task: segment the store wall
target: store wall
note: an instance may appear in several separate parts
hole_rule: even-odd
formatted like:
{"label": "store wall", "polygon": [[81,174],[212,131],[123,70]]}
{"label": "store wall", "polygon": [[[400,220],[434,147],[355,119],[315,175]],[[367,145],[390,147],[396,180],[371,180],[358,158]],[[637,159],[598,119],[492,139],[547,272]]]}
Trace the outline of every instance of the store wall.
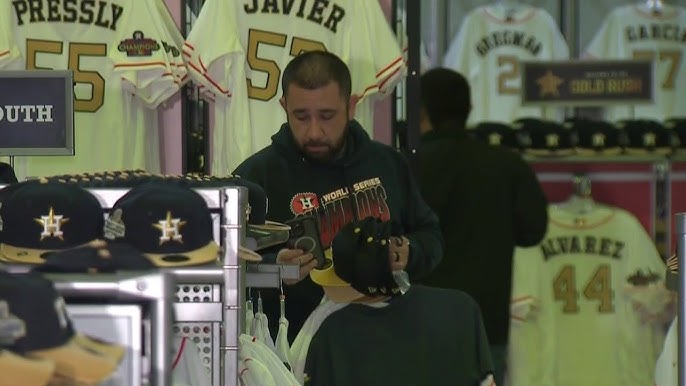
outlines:
{"label": "store wall", "polygon": [[[183,133],[181,109],[181,93],[179,92],[167,101],[159,109],[159,124],[161,164],[163,173],[174,174],[181,174],[183,169],[182,142]],[[182,0],[165,0],[165,1],[180,29],[181,23],[181,9]]]}

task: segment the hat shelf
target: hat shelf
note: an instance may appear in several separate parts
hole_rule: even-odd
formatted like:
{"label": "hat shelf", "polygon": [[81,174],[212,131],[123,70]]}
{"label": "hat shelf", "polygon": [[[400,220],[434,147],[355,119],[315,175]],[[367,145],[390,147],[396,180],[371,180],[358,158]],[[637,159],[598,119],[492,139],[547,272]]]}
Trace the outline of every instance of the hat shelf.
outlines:
{"label": "hat shelf", "polygon": [[[201,350],[200,355],[211,375],[212,385],[238,386],[238,337],[243,332],[245,293],[246,287],[279,288],[282,279],[297,278],[299,274],[298,266],[255,263],[246,263],[238,258],[238,245],[244,245],[248,189],[240,186],[229,186],[218,188],[199,188],[194,190],[204,198],[211,212],[214,238],[221,246],[219,262],[205,265],[161,268],[151,272],[125,272],[113,274],[48,274],[64,297],[92,298],[101,303],[104,299],[114,302],[148,303],[151,335],[148,343],[151,348],[149,366],[144,366],[148,373],[143,375],[151,386],[171,386],[171,338],[174,333],[180,333],[192,339]],[[88,188],[90,192],[98,199],[105,213],[109,213],[116,201],[128,192],[127,188]],[[22,272],[31,268],[26,266],[7,266],[7,271]]]}

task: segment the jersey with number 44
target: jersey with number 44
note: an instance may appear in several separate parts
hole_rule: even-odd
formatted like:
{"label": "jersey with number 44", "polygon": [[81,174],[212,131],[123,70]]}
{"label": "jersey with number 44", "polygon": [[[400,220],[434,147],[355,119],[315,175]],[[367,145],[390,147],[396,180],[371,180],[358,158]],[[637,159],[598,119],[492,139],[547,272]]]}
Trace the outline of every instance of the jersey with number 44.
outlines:
{"label": "jersey with number 44", "polygon": [[206,0],[197,20],[186,41],[184,51],[192,78],[206,88],[215,99],[215,126],[212,170],[214,174],[230,173],[244,159],[271,143],[271,137],[287,119],[279,103],[282,96],[281,75],[289,61],[295,56],[305,51],[324,50],[335,53],[349,66],[352,79],[352,93],[363,97],[356,108],[356,117],[367,131],[372,134],[374,101],[390,93],[405,73],[405,65],[400,47],[383,13],[377,0],[300,0],[278,1],[256,0]]}
{"label": "jersey with number 44", "polygon": [[686,110],[686,8],[664,4],[661,13],[655,14],[639,5],[627,5],[615,8],[604,20],[600,29],[586,49],[585,56],[606,59],[632,59],[653,61],[654,71],[654,104],[636,104],[631,111],[627,106],[612,107],[607,109],[607,119],[614,121],[622,119],[641,118],[657,119],[661,121],[672,117],[683,116]]}
{"label": "jersey with number 44", "polygon": [[[157,143],[156,111],[152,109],[178,91],[163,41],[171,41],[167,31],[156,27],[164,25],[157,11],[144,0],[65,0],[61,1],[39,0],[10,0],[0,4],[0,20],[7,19],[8,23],[0,27],[0,68],[4,70],[67,69],[74,71],[74,156],[42,156],[18,157],[15,165],[18,175],[33,176],[143,168],[154,172],[159,170],[159,150],[153,144]],[[14,118],[6,113],[5,119]]]}
{"label": "jersey with number 44", "polygon": [[472,89],[472,111],[469,118],[469,124],[485,121],[497,121],[509,123],[518,118],[525,117],[543,117],[551,119],[555,118],[556,110],[521,106],[521,61],[560,60],[569,58],[569,48],[552,16],[542,8],[520,5],[511,10],[502,5],[477,7],[466,15],[444,58],[444,66],[458,71],[468,79]]}
{"label": "jersey with number 44", "polygon": [[514,256],[512,298],[520,303],[531,303],[531,311],[513,320],[510,333],[510,372],[516,377],[511,381],[512,386],[652,385],[655,364],[664,336],[664,328],[642,320],[628,294],[638,286],[660,285],[666,268],[652,241],[636,217],[623,209],[598,205],[589,213],[578,215],[552,205],[549,210],[549,224],[546,236],[538,246],[527,248],[517,248]]}

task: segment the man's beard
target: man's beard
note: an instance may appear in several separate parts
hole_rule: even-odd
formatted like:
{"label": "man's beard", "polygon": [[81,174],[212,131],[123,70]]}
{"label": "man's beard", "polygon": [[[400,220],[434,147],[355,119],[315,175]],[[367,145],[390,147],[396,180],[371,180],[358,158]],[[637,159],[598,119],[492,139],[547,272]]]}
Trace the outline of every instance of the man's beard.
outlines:
{"label": "man's beard", "polygon": [[[344,132],[338,143],[331,144],[317,141],[310,141],[298,146],[300,151],[308,161],[323,163],[334,161],[340,157],[346,144],[346,140],[349,129],[349,123],[348,121]],[[314,153],[307,150],[308,147],[327,147],[327,152],[318,152]]]}

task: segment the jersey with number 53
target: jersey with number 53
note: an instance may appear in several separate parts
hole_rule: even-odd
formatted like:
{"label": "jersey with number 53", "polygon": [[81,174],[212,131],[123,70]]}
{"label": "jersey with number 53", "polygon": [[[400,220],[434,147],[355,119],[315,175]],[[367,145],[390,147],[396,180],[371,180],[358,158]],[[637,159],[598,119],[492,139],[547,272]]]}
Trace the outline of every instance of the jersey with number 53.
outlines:
{"label": "jersey with number 53", "polygon": [[160,15],[141,0],[66,0],[57,2],[46,0],[13,0],[1,2],[0,11],[10,22],[7,27],[0,27],[0,43],[0,53],[7,52],[14,53],[12,60],[0,61],[3,70],[58,69],[71,69],[74,76],[74,156],[17,157],[17,174],[24,176],[37,176],[110,170],[143,168],[154,172],[159,166],[159,150],[148,146],[157,140],[157,126],[150,127],[149,115],[158,113],[151,109],[178,91],[162,42],[167,40],[166,32],[156,28],[163,21],[154,22]]}
{"label": "jersey with number 53", "polygon": [[477,7],[466,15],[444,58],[444,66],[458,71],[468,79],[472,89],[472,111],[469,118],[470,124],[486,121],[497,121],[509,123],[520,117],[542,117],[551,119],[555,118],[556,109],[543,110],[539,107],[521,107],[521,61],[560,60],[569,58],[569,48],[552,16],[542,8],[520,5],[510,12],[506,7],[497,5]]}
{"label": "jersey with number 53", "polygon": [[515,253],[512,297],[523,303],[528,298],[536,311],[512,322],[511,327],[510,367],[517,378],[511,385],[541,386],[546,385],[566,386],[595,385],[613,386],[628,385],[652,385],[655,364],[664,336],[663,328],[641,320],[627,294],[638,285],[660,284],[666,268],[652,241],[638,220],[630,213],[622,209],[598,205],[589,213],[578,215],[551,205],[549,212],[549,227],[544,240],[537,246],[529,248],[517,248]]}
{"label": "jersey with number 53", "polygon": [[632,112],[628,106],[609,107],[606,111],[606,119],[614,121],[622,119],[641,118],[664,120],[671,117],[682,116],[686,110],[686,37],[686,8],[677,6],[665,5],[659,14],[654,14],[638,4],[616,7],[604,20],[599,30],[585,51],[585,56],[606,59],[623,59],[652,60],[654,67],[654,104],[635,104]]}
{"label": "jersey with number 53", "polygon": [[[184,53],[189,64],[189,71],[194,80],[204,86],[215,97],[215,101],[226,100],[215,104],[214,160],[212,170],[214,174],[230,173],[244,159],[271,143],[271,137],[287,119],[278,101],[282,96],[281,75],[289,61],[301,52],[313,50],[325,50],[334,53],[349,65],[352,78],[352,93],[363,97],[356,110],[356,118],[371,135],[373,127],[373,103],[376,97],[389,94],[404,74],[405,66],[400,47],[381,9],[377,0],[301,0],[279,1],[251,0],[206,0],[186,41]],[[240,116],[246,109],[236,107],[247,96],[249,117]],[[245,73],[247,95],[239,77],[242,69]]]}

